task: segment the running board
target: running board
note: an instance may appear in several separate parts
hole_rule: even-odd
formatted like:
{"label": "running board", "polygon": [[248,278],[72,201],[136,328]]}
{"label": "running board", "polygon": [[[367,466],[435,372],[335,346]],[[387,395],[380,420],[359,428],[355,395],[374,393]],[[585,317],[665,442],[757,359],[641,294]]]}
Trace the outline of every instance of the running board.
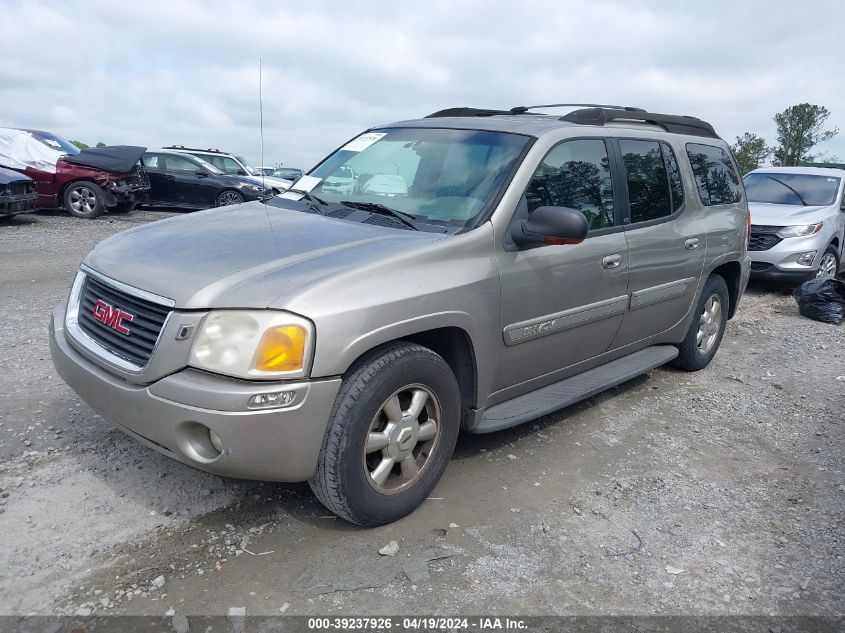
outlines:
{"label": "running board", "polygon": [[678,356],[679,350],[673,345],[659,345],[647,348],[505,402],[493,406],[487,409],[478,425],[469,431],[476,433],[489,433],[515,426],[547,414],[570,405],[625,382],[633,378],[670,361]]}

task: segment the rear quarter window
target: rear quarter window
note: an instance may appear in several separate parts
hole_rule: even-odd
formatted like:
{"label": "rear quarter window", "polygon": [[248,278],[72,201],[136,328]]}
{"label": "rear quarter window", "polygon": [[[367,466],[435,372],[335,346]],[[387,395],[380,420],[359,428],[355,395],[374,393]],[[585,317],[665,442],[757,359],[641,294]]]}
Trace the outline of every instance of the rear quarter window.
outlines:
{"label": "rear quarter window", "polygon": [[720,147],[703,144],[687,143],[686,148],[696,183],[699,197],[703,205],[710,206],[739,203],[742,199],[742,188],[739,177],[732,159],[727,151]]}

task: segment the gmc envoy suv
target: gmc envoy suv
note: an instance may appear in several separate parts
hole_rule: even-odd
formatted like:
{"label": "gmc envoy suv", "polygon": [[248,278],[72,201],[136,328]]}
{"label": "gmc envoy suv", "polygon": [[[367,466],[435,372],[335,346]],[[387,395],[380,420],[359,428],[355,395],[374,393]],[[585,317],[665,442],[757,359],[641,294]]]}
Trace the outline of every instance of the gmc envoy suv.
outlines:
{"label": "gmc envoy suv", "polygon": [[[278,481],[308,481],[321,502],[341,517],[361,525],[381,525],[410,513],[427,498],[447,467],[459,432],[486,433],[517,425],[564,407],[669,362],[690,372],[706,367],[715,354],[749,277],[747,200],[733,158],[710,124],[693,117],[658,114],[620,106],[579,106],[564,116],[531,112],[557,105],[504,111],[455,108],[369,130],[344,144],[278,197],[146,224],[103,241],[84,259],[66,303],[54,307],[50,327],[51,356],[60,375],[92,408],[142,443],[188,465],[219,475]],[[350,178],[347,187],[323,186],[340,173]]]}

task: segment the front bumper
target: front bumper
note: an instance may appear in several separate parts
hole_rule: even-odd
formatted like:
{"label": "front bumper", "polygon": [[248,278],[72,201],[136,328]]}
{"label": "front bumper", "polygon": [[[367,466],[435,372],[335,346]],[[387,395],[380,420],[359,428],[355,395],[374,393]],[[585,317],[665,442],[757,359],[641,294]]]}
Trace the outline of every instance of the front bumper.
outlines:
{"label": "front bumper", "polygon": [[[64,327],[65,304],[54,306],[49,330],[52,360],[60,376],[92,409],[147,446],[183,463],[214,474],[241,478],[277,481],[305,481],[313,476],[335,398],[341,383],[339,378],[292,383],[274,383],[232,380],[189,368],[167,376],[149,385],[134,384],[113,375],[79,354],[67,338]],[[275,390],[295,391],[296,395],[291,405],[284,408],[264,410],[250,410],[245,406],[252,395]],[[219,454],[209,445],[207,428],[213,430],[221,439],[224,450]]]}
{"label": "front bumper", "polygon": [[36,202],[38,195],[36,192],[14,195],[0,195],[0,216],[8,216],[20,213],[26,213],[35,210],[36,206]]}
{"label": "front bumper", "polygon": [[800,269],[789,269],[785,270],[777,267],[776,265],[763,262],[753,262],[751,270],[751,278],[757,280],[777,282],[781,283],[798,285],[816,276],[816,270],[808,270],[805,266]]}

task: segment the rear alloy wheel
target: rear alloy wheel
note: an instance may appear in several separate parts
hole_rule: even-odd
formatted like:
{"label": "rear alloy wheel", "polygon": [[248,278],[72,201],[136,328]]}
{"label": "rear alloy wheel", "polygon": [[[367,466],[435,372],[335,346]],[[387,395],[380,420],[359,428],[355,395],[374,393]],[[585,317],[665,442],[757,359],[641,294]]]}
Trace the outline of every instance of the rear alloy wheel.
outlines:
{"label": "rear alloy wheel", "polygon": [[839,268],[839,259],[834,247],[830,245],[823,255],[820,261],[816,276],[817,278],[826,277],[834,277],[837,275]]}
{"label": "rear alloy wheel", "polygon": [[715,355],[721,342],[726,326],[730,300],[726,282],[720,275],[714,274],[707,279],[701,292],[690,327],[682,343],[678,346],[680,355],[672,362],[675,366],[688,371],[697,371],[707,366]]}
{"label": "rear alloy wheel", "polygon": [[232,190],[228,190],[221,193],[218,197],[217,202],[217,206],[226,206],[244,203],[244,197],[238,192]]}
{"label": "rear alloy wheel", "polygon": [[64,207],[72,216],[84,219],[92,219],[101,215],[105,210],[105,197],[100,187],[93,182],[85,181],[79,181],[68,186],[64,194]]}

